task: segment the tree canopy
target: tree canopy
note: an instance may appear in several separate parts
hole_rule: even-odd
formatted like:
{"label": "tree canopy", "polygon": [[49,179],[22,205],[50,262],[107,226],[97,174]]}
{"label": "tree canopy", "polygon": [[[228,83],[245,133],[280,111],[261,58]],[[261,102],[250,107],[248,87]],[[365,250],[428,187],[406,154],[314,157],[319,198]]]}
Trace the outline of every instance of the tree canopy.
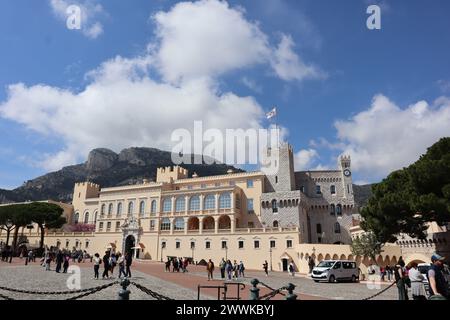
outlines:
{"label": "tree canopy", "polygon": [[391,173],[381,182],[372,187],[373,194],[368,203],[361,211],[362,220],[361,225],[364,230],[373,232],[379,242],[394,242],[399,234],[403,233],[422,239],[426,237],[427,222],[435,221],[441,226],[450,221],[450,136],[441,139],[427,150],[426,154],[422,155],[419,160],[407,167]]}

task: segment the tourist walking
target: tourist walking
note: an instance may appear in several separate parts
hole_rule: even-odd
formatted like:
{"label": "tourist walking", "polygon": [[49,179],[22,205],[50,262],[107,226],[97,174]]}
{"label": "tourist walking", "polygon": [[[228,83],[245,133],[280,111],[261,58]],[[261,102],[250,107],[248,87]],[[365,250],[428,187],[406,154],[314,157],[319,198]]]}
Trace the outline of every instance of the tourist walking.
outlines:
{"label": "tourist walking", "polygon": [[50,252],[47,252],[46,256],[45,254],[45,263],[46,271],[50,271],[51,258],[51,256]]}
{"label": "tourist walking", "polygon": [[110,257],[110,259],[109,264],[110,262],[110,267],[111,277],[113,276],[113,272],[116,265],[116,261],[117,262],[115,253],[112,253]]}
{"label": "tourist walking", "polygon": [[234,260],[233,269],[233,278],[236,279],[238,278],[238,265],[236,261],[237,260]]}
{"label": "tourist walking", "polygon": [[226,263],[226,267],[227,279],[230,280],[231,280],[232,276],[232,271],[233,267],[231,261],[229,260],[228,259]]}
{"label": "tourist walking", "polygon": [[99,270],[101,261],[100,257],[98,253],[95,253],[93,260],[94,266],[94,279],[99,279]]}
{"label": "tourist walking", "polygon": [[430,296],[441,296],[447,299],[450,299],[449,293],[448,284],[444,276],[443,271],[443,262],[445,258],[436,253],[434,253],[431,258],[432,264],[428,272],[428,276],[430,287]]}
{"label": "tourist walking", "polygon": [[406,285],[404,270],[405,264],[402,258],[403,257],[400,257],[398,263],[395,265],[394,270],[394,275],[396,283],[398,290],[399,300],[408,300],[407,290]]}
{"label": "tourist walking", "polygon": [[64,256],[62,252],[60,251],[62,250],[58,250],[58,252],[56,256],[56,273],[60,273],[61,268],[62,264],[64,261]]}
{"label": "tourist walking", "polygon": [[132,257],[129,251],[126,255],[125,261],[126,271],[126,277],[132,278],[131,272],[131,268],[130,270],[132,263]]}
{"label": "tourist walking", "polygon": [[267,277],[268,275],[268,263],[266,259],[265,262],[263,264],[263,268],[266,275]]}
{"label": "tourist walking", "polygon": [[244,273],[245,267],[242,261],[240,261],[239,268],[239,276],[241,277],[245,277],[245,274]]}
{"label": "tourist walking", "polygon": [[313,257],[311,256],[309,256],[308,261],[309,270],[309,274],[311,274],[313,269],[315,266],[315,262]]}
{"label": "tourist walking", "polygon": [[64,260],[63,269],[63,273],[67,273],[67,271],[69,267],[70,256],[66,254],[65,253],[63,258]]}
{"label": "tourist walking", "polygon": [[110,251],[106,251],[104,255],[102,260],[104,265],[104,271],[102,275],[102,279],[105,279],[105,276],[108,280],[109,276],[109,273],[108,273],[110,269],[109,262],[109,257],[110,259],[109,252]]}
{"label": "tourist walking", "polygon": [[418,264],[415,262],[411,262],[408,267],[409,267],[409,271],[408,275],[411,282],[411,291],[413,299],[414,300],[426,300],[426,296],[424,287],[423,283],[424,277],[420,271],[418,269]]}
{"label": "tourist walking", "polygon": [[124,278],[125,276],[126,278],[125,267],[125,258],[119,251],[118,256],[118,258],[117,262],[119,267],[119,276],[117,277],[121,278],[123,273]]}
{"label": "tourist walking", "polygon": [[293,262],[291,261],[289,265],[289,271],[291,274],[293,278],[295,275],[295,268]]}
{"label": "tourist walking", "polygon": [[210,280],[214,280],[213,279],[214,263],[213,263],[211,259],[210,258],[207,264],[208,281]]}
{"label": "tourist walking", "polygon": [[226,262],[224,258],[223,257],[219,265],[221,274],[221,279],[225,279],[225,274]]}
{"label": "tourist walking", "polygon": [[165,270],[166,272],[170,272],[171,259],[170,261],[169,257],[165,264]]}

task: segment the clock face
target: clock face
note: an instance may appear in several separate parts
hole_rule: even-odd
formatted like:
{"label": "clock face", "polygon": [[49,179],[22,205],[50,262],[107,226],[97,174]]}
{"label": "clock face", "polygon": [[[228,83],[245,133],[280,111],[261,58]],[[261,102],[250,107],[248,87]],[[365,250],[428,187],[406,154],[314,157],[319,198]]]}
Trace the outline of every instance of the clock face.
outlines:
{"label": "clock face", "polygon": [[344,171],[344,175],[348,177],[348,176],[352,175],[351,174],[350,170],[346,169]]}

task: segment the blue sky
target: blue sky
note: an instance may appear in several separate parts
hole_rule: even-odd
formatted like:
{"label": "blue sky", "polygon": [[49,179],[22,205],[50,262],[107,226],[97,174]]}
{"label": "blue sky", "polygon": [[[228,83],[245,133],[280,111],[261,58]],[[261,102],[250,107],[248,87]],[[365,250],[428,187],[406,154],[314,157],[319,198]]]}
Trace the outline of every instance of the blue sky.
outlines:
{"label": "blue sky", "polygon": [[[145,146],[169,149],[170,132],[175,128],[192,126],[192,120],[203,120],[206,126],[222,128],[268,126],[263,114],[276,105],[278,112],[277,122],[288,131],[287,139],[295,148],[297,170],[334,168],[338,155],[345,153],[352,155],[354,180],[360,183],[378,181],[391,171],[410,164],[441,136],[450,136],[450,2],[443,0],[392,1],[360,0],[342,1],[254,0],[219,2],[214,0],[189,3],[172,1],[17,0],[3,1],[0,13],[0,169],[0,188],[15,188],[24,181],[66,165],[85,161],[88,151],[95,147],[107,147],[116,151],[129,146]],[[80,31],[67,29],[63,8],[69,4],[78,4],[87,12]],[[371,3],[381,6],[381,31],[366,28],[367,8]]]}

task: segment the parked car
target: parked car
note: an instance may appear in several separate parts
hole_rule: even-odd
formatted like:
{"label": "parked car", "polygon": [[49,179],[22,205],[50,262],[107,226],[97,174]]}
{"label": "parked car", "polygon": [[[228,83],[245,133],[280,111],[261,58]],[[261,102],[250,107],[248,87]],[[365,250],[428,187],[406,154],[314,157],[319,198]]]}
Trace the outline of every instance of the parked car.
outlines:
{"label": "parked car", "polygon": [[344,281],[348,281],[357,282],[359,279],[359,269],[354,261],[344,260],[323,260],[315,267],[314,267],[311,275],[312,279],[316,282],[323,281],[331,282]]}

